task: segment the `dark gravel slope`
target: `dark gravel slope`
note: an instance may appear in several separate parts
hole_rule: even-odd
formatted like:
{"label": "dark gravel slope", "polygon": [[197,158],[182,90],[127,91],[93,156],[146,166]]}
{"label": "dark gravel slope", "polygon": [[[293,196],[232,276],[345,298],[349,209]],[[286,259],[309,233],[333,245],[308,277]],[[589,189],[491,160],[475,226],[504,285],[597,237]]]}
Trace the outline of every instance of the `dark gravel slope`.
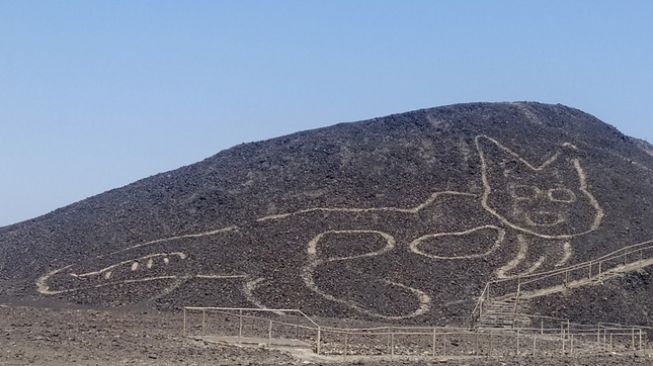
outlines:
{"label": "dark gravel slope", "polygon": [[[565,258],[564,242],[570,242],[573,252],[567,264],[582,262],[630,244],[653,238],[652,202],[653,158],[642,144],[584,112],[564,106],[533,103],[473,103],[426,109],[353,123],[348,123],[233,147],[200,162],[142,180],[71,205],[35,219],[0,229],[0,291],[4,297],[38,296],[45,300],[95,305],[150,304],[165,308],[187,304],[291,307],[322,316],[346,316],[414,322],[433,321],[467,315],[485,282],[496,277],[499,269],[510,275],[530,269],[543,257],[538,270],[550,269]],[[629,289],[619,287],[611,289],[615,294]],[[524,244],[528,251],[518,257]],[[643,298],[653,304],[653,296]]]}

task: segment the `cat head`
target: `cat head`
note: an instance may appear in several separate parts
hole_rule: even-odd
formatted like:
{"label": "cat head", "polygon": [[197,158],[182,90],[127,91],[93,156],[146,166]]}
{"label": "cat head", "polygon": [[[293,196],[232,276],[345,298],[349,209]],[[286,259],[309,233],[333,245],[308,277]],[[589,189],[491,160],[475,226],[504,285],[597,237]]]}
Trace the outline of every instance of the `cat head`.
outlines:
{"label": "cat head", "polygon": [[532,164],[494,139],[487,136],[482,135],[476,137],[476,144],[481,161],[482,178],[484,189],[482,204],[485,209],[509,226],[523,232],[547,239],[567,239],[596,230],[601,224],[604,214],[597,200],[588,189],[586,175],[573,145],[565,144],[558,149],[545,161],[539,166]]}

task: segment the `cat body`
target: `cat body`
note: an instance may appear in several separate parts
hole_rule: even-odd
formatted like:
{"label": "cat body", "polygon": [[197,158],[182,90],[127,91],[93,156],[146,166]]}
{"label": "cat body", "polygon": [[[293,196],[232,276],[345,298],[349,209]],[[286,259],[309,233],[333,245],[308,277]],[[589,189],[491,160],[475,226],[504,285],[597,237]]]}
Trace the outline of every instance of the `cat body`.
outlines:
{"label": "cat body", "polygon": [[[571,143],[560,146],[539,165],[531,163],[493,138],[481,134],[474,139],[481,164],[482,192],[436,191],[415,207],[381,207],[371,208],[319,207],[262,217],[243,227],[232,227],[156,240],[135,245],[91,261],[54,270],[40,277],[37,283],[38,292],[49,295],[88,292],[100,293],[118,286],[152,283],[149,299],[169,294],[190,281],[215,281],[241,283],[247,301],[260,307],[287,308],[301,307],[324,313],[320,303],[329,302],[333,308],[391,320],[421,317],[432,312],[434,302],[443,306],[475,298],[478,284],[494,278],[507,278],[551,269],[564,265],[573,258],[573,239],[598,229],[605,214],[590,191],[579,153]],[[224,252],[218,263],[205,262],[201,253],[208,245]],[[242,251],[231,250],[234,242],[241,243]],[[445,293],[453,287],[460,289],[456,294]]]}

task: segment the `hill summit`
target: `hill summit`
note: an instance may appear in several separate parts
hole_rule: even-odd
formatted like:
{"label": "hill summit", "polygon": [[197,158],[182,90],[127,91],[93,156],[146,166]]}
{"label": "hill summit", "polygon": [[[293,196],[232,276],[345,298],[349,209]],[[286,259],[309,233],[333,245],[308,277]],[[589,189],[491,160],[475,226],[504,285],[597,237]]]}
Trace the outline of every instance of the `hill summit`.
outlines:
{"label": "hill summit", "polygon": [[[312,315],[388,320],[399,322],[432,322],[469,315],[486,281],[548,271],[591,260],[626,246],[653,238],[653,214],[651,207],[653,180],[653,150],[649,144],[626,136],[587,113],[561,105],[517,102],[462,104],[426,109],[308,131],[259,142],[235,146],[198,163],[142,180],[71,205],[32,220],[0,229],[0,290],[4,298],[36,297],[41,300],[103,306],[149,304],[167,309],[187,305],[298,308]],[[628,298],[628,287],[612,286],[609,294]],[[653,307],[653,297],[648,296],[646,306]]]}

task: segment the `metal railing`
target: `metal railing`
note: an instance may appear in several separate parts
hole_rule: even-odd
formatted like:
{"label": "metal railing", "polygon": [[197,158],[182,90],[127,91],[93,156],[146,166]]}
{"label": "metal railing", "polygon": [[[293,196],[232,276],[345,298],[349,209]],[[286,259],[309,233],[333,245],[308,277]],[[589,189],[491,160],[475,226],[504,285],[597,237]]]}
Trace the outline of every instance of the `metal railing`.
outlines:
{"label": "metal railing", "polygon": [[347,357],[353,355],[359,356],[422,357],[457,356],[482,356],[495,357],[511,355],[593,354],[606,352],[643,350],[647,344],[647,333],[643,328],[625,327],[613,324],[577,325],[568,321],[561,322],[554,326],[510,329],[474,329],[455,327],[386,326],[362,328],[343,328],[331,326],[323,326],[299,310],[293,309],[267,309],[208,307],[185,307],[183,311],[183,335],[229,343],[247,343],[271,347],[276,346],[309,348],[318,355]]}
{"label": "metal railing", "polygon": [[[601,281],[615,276],[626,271],[641,268],[648,265],[653,265],[653,240],[651,240],[622,248],[596,259],[560,269],[497,280],[487,282],[480,295],[470,317],[470,323],[473,327],[477,320],[483,315],[484,305],[490,301],[493,297],[499,299],[514,298],[514,312],[517,313],[520,299],[539,296],[546,294],[545,290],[552,292],[561,291],[573,287],[577,287],[595,281]],[[629,268],[629,265],[638,265],[634,268]]]}

